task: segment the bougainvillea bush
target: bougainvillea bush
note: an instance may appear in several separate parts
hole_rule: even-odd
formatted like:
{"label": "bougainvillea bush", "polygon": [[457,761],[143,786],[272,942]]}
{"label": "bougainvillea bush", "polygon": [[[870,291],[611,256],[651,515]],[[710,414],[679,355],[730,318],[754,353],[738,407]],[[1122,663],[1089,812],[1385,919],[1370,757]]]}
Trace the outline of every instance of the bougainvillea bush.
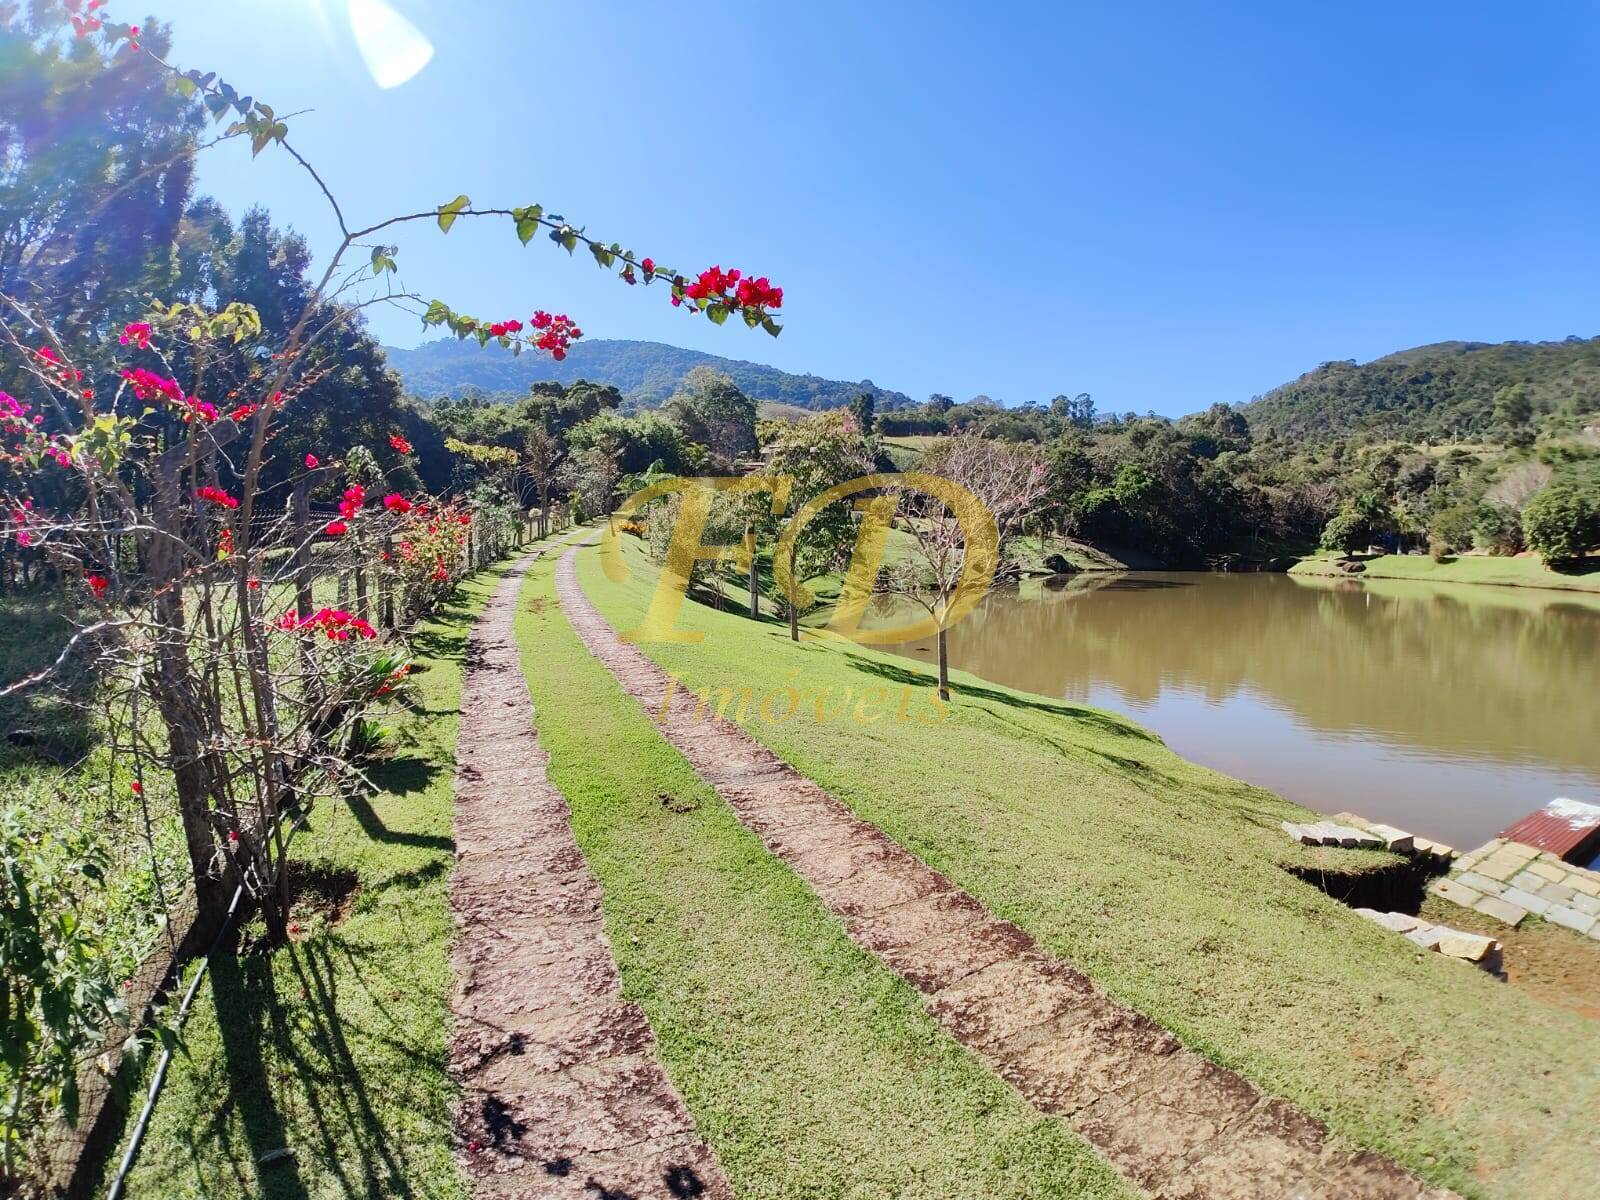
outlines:
{"label": "bougainvillea bush", "polygon": [[[368,706],[390,702],[405,679],[404,655],[384,635],[440,603],[466,571],[510,547],[521,528],[515,509],[484,497],[435,497],[409,491],[377,461],[407,463],[413,451],[402,430],[343,456],[307,451],[302,398],[335,364],[324,351],[373,304],[395,305],[463,339],[562,358],[584,332],[569,315],[534,306],[528,317],[476,318],[400,284],[397,235],[420,225],[446,234],[459,219],[502,221],[523,245],[539,236],[572,254],[580,248],[627,286],[652,286],[678,309],[722,325],[732,315],[775,336],[784,294],[766,278],[716,266],[687,276],[592,234],[539,204],[475,207],[465,193],[436,206],[359,223],[348,216],[273,107],[207,72],[180,69],[165,60],[165,32],[116,21],[102,0],[45,0],[31,9],[33,23],[58,19],[34,47],[34,64],[70,62],[73,96],[46,95],[47,105],[91,126],[125,79],[167,89],[185,129],[168,161],[104,160],[94,202],[72,208],[80,227],[46,248],[77,280],[100,268],[98,231],[118,218],[118,203],[163,179],[203,145],[247,141],[254,155],[273,152],[326,200],[340,233],[302,308],[267,335],[253,306],[135,297],[123,281],[109,326],[32,293],[0,296],[0,528],[6,541],[38,563],[84,614],[56,661],[22,679],[0,681],[0,698],[57,687],[73,663],[95,683],[70,697],[115,735],[104,787],[153,849],[152,811],[176,813],[195,919],[179,954],[206,950],[238,897],[275,938],[287,929],[286,840],[318,798],[335,799],[351,779]],[[117,1013],[114,969],[72,911],[92,877],[60,875],[60,857],[20,833],[8,842],[0,933],[7,987],[0,1013],[9,1051],[0,1061],[0,1089],[15,1096],[3,1128],[7,1176],[15,1176],[45,1108],[72,1113],[73,1073],[94,1057],[96,1031]],[[63,1018],[51,972],[69,958],[78,965],[77,1007]],[[53,924],[28,926],[44,894],[69,915]]]}

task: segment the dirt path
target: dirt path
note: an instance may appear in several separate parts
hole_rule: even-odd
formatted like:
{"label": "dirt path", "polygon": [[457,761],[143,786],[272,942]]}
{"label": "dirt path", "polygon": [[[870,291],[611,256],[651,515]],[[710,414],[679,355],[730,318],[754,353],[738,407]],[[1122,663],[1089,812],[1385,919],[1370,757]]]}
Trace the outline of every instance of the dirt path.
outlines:
{"label": "dirt path", "polygon": [[461,703],[455,805],[456,862],[449,889],[457,927],[451,953],[454,987],[450,1068],[464,1091],[455,1117],[459,1162],[477,1197],[732,1198],[712,1151],[697,1137],[692,1118],[654,1056],[654,1039],[642,1010],[620,998],[620,976],[601,922],[600,889],[572,836],[567,803],[547,778],[513,630],[519,585],[535,554],[511,568],[496,590],[473,634]]}
{"label": "dirt path", "polygon": [[992,916],[976,900],[898,846],[733,724],[694,719],[691,705],[682,705],[662,719],[659,709],[669,680],[660,667],[618,637],[580,590],[574,570],[574,550],[557,567],[558,592],[565,612],[587,647],[650,714],[663,735],[728,802],[740,819],[807,882],[844,924],[850,937],[921,991],[939,1024],[1042,1111],[1062,1117],[1128,1178],[1162,1198],[1234,1200],[1442,1200],[1453,1193],[1427,1187],[1399,1165],[1374,1153],[1352,1149],[1285,1101],[1263,1095],[1244,1079],[1187,1050],[1152,1021],[1102,995],[1086,976],[1042,950],[1021,928]]}

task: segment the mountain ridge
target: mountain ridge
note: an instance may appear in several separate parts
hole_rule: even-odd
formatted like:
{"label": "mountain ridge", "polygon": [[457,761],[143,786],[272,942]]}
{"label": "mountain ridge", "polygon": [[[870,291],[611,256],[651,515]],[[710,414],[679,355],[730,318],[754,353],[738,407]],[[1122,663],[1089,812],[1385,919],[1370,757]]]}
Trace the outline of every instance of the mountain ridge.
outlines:
{"label": "mountain ridge", "polygon": [[420,397],[457,396],[467,389],[522,394],[535,381],[573,382],[579,379],[613,384],[637,407],[653,407],[668,399],[690,368],[705,365],[725,373],[750,397],[819,411],[842,406],[864,391],[872,394],[880,408],[907,407],[914,402],[904,393],[880,387],[868,379],[853,382],[787,372],[768,365],[714,355],[657,342],[626,339],[585,340],[572,346],[563,362],[537,354],[513,355],[494,346],[480,347],[475,341],[444,338],[410,349],[384,347],[391,366],[399,372],[407,390]]}

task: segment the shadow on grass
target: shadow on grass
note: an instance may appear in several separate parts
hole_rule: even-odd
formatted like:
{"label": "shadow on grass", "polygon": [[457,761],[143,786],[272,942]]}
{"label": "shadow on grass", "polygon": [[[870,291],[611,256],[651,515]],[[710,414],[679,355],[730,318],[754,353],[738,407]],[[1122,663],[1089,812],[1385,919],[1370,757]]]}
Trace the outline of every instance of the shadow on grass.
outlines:
{"label": "shadow on grass", "polygon": [[365,795],[356,792],[347,795],[347,802],[351,812],[366,835],[374,841],[390,844],[420,847],[449,852],[454,851],[454,843],[451,837],[440,835],[407,833],[390,829],[378,815]]}
{"label": "shadow on grass", "polygon": [[[1039,711],[1114,736],[1128,737],[1154,743],[1161,742],[1156,735],[1113,716],[1085,708],[1070,707],[1043,697],[1036,699],[990,687],[963,682],[951,685],[955,695],[984,700],[1009,707]],[[932,687],[937,679],[931,670],[918,670],[888,662],[871,659],[846,651],[845,658],[859,671],[882,678],[894,683],[916,687]]]}
{"label": "shadow on grass", "polygon": [[[216,1119],[220,1124],[231,1105],[241,1121],[256,1177],[239,1180],[244,1191],[271,1200],[297,1200],[311,1196],[296,1154],[273,1154],[286,1149],[310,1154],[333,1178],[318,1183],[317,1196],[412,1196],[411,1171],[400,1148],[411,1138],[388,1128],[372,1098],[362,1065],[349,1045],[337,1006],[337,970],[326,938],[282,948],[272,956],[220,957],[213,963],[212,988],[223,1046],[228,1092]],[[275,1101],[274,1084],[283,1088],[286,1075],[308,1102],[297,1114],[307,1124],[291,1128]],[[432,1059],[408,1045],[400,1047],[419,1064]],[[362,1030],[360,1035],[398,1044],[377,1030]],[[301,995],[299,1004],[283,1004],[279,992]],[[357,971],[347,984],[365,987]]]}

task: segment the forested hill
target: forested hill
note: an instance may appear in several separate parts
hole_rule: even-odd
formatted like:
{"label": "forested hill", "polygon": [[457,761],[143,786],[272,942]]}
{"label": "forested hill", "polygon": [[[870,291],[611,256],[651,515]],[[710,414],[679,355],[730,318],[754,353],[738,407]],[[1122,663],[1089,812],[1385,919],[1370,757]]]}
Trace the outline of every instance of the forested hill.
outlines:
{"label": "forested hill", "polygon": [[582,379],[614,385],[630,400],[649,408],[667,399],[686,374],[695,366],[708,366],[729,376],[750,397],[820,410],[843,406],[864,391],[873,394],[879,409],[909,406],[912,400],[904,394],[877,387],[869,380],[850,382],[789,373],[761,364],[726,358],[654,342],[627,340],[586,340],[573,345],[564,361],[557,362],[542,354],[524,354],[518,358],[493,346],[480,348],[476,342],[441,339],[412,350],[385,348],[390,363],[400,374],[408,391],[423,398],[460,394],[466,388],[521,394],[532,381],[547,380],[569,383]]}
{"label": "forested hill", "polygon": [[1255,437],[1271,434],[1298,440],[1321,441],[1336,439],[1433,441],[1472,440],[1495,429],[1494,397],[1504,388],[1522,382],[1536,418],[1549,413],[1580,413],[1600,410],[1600,339],[1572,338],[1560,342],[1438,343],[1395,353],[1362,365],[1349,361],[1330,362],[1242,406]]}

